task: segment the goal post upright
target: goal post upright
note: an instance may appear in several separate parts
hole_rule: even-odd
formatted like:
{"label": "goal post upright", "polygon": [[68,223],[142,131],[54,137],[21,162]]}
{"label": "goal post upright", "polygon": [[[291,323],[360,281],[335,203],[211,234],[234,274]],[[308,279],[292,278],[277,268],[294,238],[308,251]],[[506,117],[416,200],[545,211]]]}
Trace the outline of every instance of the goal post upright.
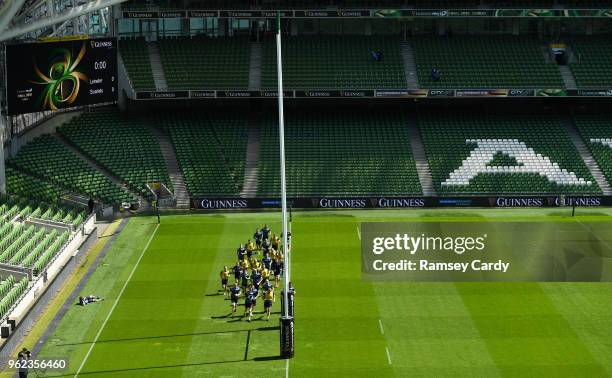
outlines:
{"label": "goal post upright", "polygon": [[280,11],[277,9],[276,26],[277,74],[278,86],[278,102],[280,162],[281,190],[282,233],[282,243],[285,255],[283,266],[284,277],[283,294],[282,302],[284,303],[283,308],[283,313],[280,320],[280,356],[286,358],[291,358],[294,354],[294,322],[293,315],[289,311],[289,285],[291,272],[289,262],[291,255],[288,245],[288,229],[286,187],[285,152],[284,127],[284,110],[283,103],[284,97],[283,86],[282,65],[281,34]]}

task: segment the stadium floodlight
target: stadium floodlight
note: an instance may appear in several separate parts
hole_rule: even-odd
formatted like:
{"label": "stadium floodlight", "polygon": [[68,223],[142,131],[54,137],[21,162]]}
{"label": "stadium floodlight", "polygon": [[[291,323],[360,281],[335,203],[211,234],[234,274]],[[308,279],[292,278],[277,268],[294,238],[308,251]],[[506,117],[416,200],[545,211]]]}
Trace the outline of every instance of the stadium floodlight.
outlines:
{"label": "stadium floodlight", "polygon": [[291,358],[294,353],[294,320],[292,314],[289,313],[289,299],[290,266],[289,261],[291,257],[288,247],[288,233],[287,210],[286,187],[285,155],[284,132],[283,88],[282,75],[281,31],[280,16],[280,11],[277,11],[276,24],[277,33],[276,36],[277,58],[278,98],[279,132],[280,154],[281,194],[282,230],[283,247],[285,255],[283,271],[284,271],[283,312],[281,319],[280,346],[280,357]]}

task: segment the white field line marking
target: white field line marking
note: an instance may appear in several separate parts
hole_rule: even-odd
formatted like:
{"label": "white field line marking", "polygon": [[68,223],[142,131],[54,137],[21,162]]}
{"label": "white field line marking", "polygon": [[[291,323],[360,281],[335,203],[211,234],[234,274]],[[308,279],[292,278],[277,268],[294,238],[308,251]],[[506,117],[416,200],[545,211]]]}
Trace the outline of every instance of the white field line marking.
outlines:
{"label": "white field line marking", "polygon": [[289,376],[289,360],[287,357],[286,362],[286,373],[285,377],[288,378]]}
{"label": "white field line marking", "polygon": [[360,227],[358,224],[357,229],[357,231],[359,239],[360,241],[361,239]]}
{"label": "white field line marking", "polygon": [[142,258],[147,250],[157,231],[159,227],[158,223],[151,236],[147,242],[144,248],[119,293],[113,304],[110,311],[107,315],[102,325],[98,331],[85,356],[77,371],[74,376],[76,378],[80,373],[91,353],[95,345],[107,323],[111,316],[119,301],[127,286],[138,266]]}
{"label": "white field line marking", "polygon": [[381,334],[384,335],[384,331],[383,324],[381,319],[379,319],[379,325]]}
{"label": "white field line marking", "polygon": [[389,348],[387,347],[385,348],[388,361],[388,364],[391,365],[392,365],[391,357],[390,355]]}

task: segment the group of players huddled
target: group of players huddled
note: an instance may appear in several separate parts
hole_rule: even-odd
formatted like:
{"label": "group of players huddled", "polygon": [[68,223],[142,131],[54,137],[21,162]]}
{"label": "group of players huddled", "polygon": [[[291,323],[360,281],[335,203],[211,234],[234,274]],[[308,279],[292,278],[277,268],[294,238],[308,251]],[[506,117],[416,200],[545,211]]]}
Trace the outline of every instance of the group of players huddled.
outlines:
{"label": "group of players huddled", "polygon": [[[261,230],[257,229],[253,235],[254,243],[249,239],[245,245],[241,244],[237,251],[237,262],[230,270],[226,265],[220,274],[222,287],[225,298],[229,298],[231,302],[231,316],[235,316],[239,298],[243,296],[245,308],[244,316],[250,323],[259,297],[263,298],[266,320],[270,319],[272,305],[276,301],[275,288],[279,288],[283,271],[284,255],[280,238],[271,232],[267,224]],[[229,286],[229,278],[233,275],[235,282],[233,286]],[[256,256],[261,254],[262,258],[258,260]],[[273,277],[274,285],[270,282]]]}

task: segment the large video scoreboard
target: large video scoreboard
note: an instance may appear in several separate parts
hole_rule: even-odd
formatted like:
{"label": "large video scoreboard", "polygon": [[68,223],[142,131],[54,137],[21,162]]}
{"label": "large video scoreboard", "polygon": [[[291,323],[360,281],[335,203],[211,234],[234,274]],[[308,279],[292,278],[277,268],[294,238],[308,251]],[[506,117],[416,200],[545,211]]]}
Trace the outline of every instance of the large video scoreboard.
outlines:
{"label": "large video scoreboard", "polygon": [[110,102],[117,101],[117,40],[112,38],[11,45],[7,46],[7,93],[8,113],[12,115]]}

